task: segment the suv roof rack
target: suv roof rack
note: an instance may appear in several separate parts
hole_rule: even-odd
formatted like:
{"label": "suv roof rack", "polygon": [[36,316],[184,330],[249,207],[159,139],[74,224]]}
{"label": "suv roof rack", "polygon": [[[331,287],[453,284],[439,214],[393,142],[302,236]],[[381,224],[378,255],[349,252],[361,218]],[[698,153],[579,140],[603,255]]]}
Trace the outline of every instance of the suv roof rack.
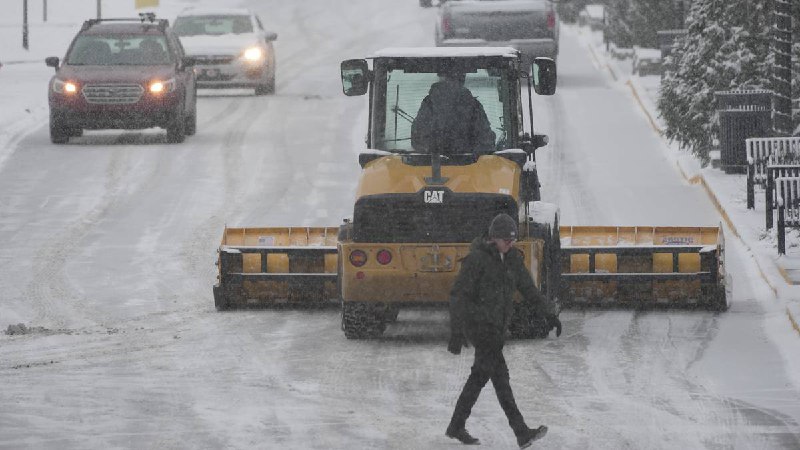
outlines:
{"label": "suv roof rack", "polygon": [[84,22],[81,28],[81,31],[85,31],[100,23],[107,22],[127,22],[140,23],[147,27],[153,26],[157,26],[159,30],[163,32],[169,25],[169,20],[165,19],[156,19],[155,13],[151,12],[139,13],[139,18],[116,18],[94,19],[89,19]]}

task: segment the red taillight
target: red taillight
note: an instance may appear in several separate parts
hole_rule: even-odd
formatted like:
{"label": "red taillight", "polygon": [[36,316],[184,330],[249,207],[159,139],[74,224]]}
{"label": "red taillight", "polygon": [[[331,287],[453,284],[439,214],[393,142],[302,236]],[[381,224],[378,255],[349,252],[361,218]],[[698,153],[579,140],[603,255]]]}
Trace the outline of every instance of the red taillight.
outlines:
{"label": "red taillight", "polygon": [[380,250],[377,254],[376,258],[379,264],[384,265],[385,265],[389,264],[392,260],[392,255],[390,251],[383,249],[385,250]]}
{"label": "red taillight", "polygon": [[442,33],[445,35],[450,35],[452,30],[451,22],[449,16],[446,15],[442,17],[442,21],[441,25],[442,29]]}
{"label": "red taillight", "polygon": [[553,30],[556,26],[556,22],[555,13],[552,11],[548,13],[547,20],[547,27],[549,30]]}
{"label": "red taillight", "polygon": [[361,267],[365,265],[367,261],[367,255],[364,251],[358,250],[353,250],[349,256],[349,260],[352,265],[356,267]]}

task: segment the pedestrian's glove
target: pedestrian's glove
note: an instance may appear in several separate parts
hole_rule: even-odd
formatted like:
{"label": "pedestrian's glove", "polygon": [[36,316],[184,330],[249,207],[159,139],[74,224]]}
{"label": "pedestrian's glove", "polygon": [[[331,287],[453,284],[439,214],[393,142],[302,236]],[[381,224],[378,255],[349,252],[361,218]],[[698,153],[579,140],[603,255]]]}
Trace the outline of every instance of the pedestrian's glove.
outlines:
{"label": "pedestrian's glove", "polygon": [[462,333],[452,333],[448,344],[448,348],[447,348],[449,352],[455,355],[460,355],[462,347],[468,347],[467,342]]}
{"label": "pedestrian's glove", "polygon": [[549,330],[548,332],[554,329],[556,330],[556,336],[559,337],[562,331],[562,325],[557,315],[553,314],[547,317],[547,325]]}

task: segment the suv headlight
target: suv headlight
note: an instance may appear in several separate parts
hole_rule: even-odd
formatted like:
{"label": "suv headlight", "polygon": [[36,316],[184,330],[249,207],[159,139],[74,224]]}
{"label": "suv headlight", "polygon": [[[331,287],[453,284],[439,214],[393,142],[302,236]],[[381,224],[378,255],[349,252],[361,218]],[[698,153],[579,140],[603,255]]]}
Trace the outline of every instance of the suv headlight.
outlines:
{"label": "suv headlight", "polygon": [[248,48],[243,51],[242,55],[243,59],[249,62],[259,62],[263,60],[265,55],[264,51],[261,47],[257,46],[253,46]]}
{"label": "suv headlight", "polygon": [[157,80],[153,80],[148,87],[149,93],[159,95],[175,91],[176,87],[176,82],[175,78],[171,78],[165,81]]}
{"label": "suv headlight", "polygon": [[65,81],[60,79],[55,79],[52,88],[55,93],[63,94],[72,95],[78,92],[78,87],[77,83],[69,81]]}

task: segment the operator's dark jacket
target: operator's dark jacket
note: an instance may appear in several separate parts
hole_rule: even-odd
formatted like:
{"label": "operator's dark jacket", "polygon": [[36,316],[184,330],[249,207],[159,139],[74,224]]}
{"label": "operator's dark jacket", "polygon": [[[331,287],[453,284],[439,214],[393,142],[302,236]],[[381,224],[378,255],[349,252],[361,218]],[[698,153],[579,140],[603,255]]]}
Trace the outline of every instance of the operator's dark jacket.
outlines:
{"label": "operator's dark jacket", "polygon": [[464,336],[475,345],[504,343],[506,330],[513,315],[513,294],[518,290],[523,294],[523,301],[531,302],[536,311],[545,316],[553,313],[553,305],[544,298],[536,287],[530,273],[524,264],[522,251],[511,247],[502,260],[498,249],[483,236],[476,239],[472,242],[469,253],[464,259],[450,295],[451,331],[453,336]]}
{"label": "operator's dark jacket", "polygon": [[423,100],[411,130],[411,144],[415,150],[423,152],[436,152],[444,155],[462,153],[492,153],[495,149],[495,136],[482,105],[467,88],[453,81],[439,81],[432,85],[428,94]]}

